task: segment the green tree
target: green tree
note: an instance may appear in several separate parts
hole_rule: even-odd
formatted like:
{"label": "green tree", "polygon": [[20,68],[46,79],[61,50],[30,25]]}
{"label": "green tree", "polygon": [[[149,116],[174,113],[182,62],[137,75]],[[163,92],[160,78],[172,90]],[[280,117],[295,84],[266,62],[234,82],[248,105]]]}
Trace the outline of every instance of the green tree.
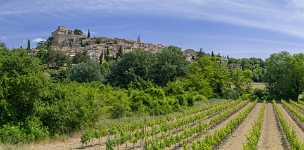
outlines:
{"label": "green tree", "polygon": [[114,64],[111,70],[111,72],[107,78],[107,82],[115,86],[127,87],[131,82],[135,82],[141,80],[149,80],[150,73],[152,64],[154,63],[155,59],[153,55],[153,54],[139,50],[138,50],[126,54]]}
{"label": "green tree", "polygon": [[73,31],[75,35],[83,35],[83,33],[80,29],[76,29]]}
{"label": "green tree", "polygon": [[0,41],[0,51],[2,49],[6,49],[6,47],[5,43]]}
{"label": "green tree", "polygon": [[47,58],[47,63],[49,67],[59,67],[63,66],[68,63],[70,63],[70,59],[69,58],[64,52],[56,50],[51,50],[53,49],[49,50],[48,49]]}
{"label": "green tree", "polygon": [[73,66],[70,70],[69,72],[69,76],[70,80],[74,81],[83,82],[101,81],[102,79],[102,77],[99,64],[92,61],[88,61],[90,62],[82,63],[78,64]]}
{"label": "green tree", "polygon": [[193,78],[203,79],[207,80],[212,88],[215,95],[216,96],[222,96],[226,88],[230,88],[231,82],[230,84],[229,71],[226,64],[222,64],[221,61],[221,57],[203,56],[197,61],[191,64],[189,75],[194,76]]}
{"label": "green tree", "polygon": [[28,55],[25,50],[14,50],[11,52],[7,53],[6,57],[2,60],[0,74],[1,93],[0,100],[2,96],[2,104],[3,110],[9,110],[8,114],[3,116],[9,116],[9,119],[6,118],[6,120],[14,121],[27,119],[25,118],[34,113],[34,105],[44,91],[46,83],[46,77],[42,73],[42,69],[39,64],[40,62],[39,60]]}
{"label": "green tree", "polygon": [[75,53],[77,54],[73,57],[72,62],[74,64],[83,63],[81,62],[86,62],[90,61],[90,57],[88,56],[87,51],[83,51],[85,52]]}
{"label": "green tree", "polygon": [[232,72],[231,76],[232,82],[237,92],[241,94],[245,92],[249,92],[250,88],[251,88],[251,84],[252,80],[251,81],[252,76],[252,72],[250,70],[246,70],[244,71],[240,69],[234,69],[236,70],[232,70]]}
{"label": "green tree", "polygon": [[155,62],[152,67],[151,73],[151,77],[153,81],[159,85],[164,86],[169,82],[172,81],[176,80],[178,77],[182,77],[186,75],[187,71],[187,66],[188,64],[180,48],[179,48],[171,46],[170,47],[162,49],[162,51],[161,52],[156,54],[155,56],[156,58]]}
{"label": "green tree", "polygon": [[271,57],[266,60],[267,67],[266,80],[268,83],[268,89],[271,96],[276,99],[291,99],[295,100],[297,99],[299,94],[303,91],[304,78],[303,74],[304,70],[303,63],[304,65],[304,58],[303,54],[300,54],[292,55],[287,52],[282,52],[280,53],[272,54]]}

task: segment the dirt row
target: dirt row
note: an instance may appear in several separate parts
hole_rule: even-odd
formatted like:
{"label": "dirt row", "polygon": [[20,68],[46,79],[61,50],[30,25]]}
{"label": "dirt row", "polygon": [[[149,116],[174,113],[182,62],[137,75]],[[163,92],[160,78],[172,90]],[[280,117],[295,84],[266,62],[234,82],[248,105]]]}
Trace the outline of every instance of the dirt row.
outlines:
{"label": "dirt row", "polygon": [[274,109],[272,104],[271,103],[267,103],[266,106],[264,122],[262,132],[258,145],[258,149],[261,150],[268,150],[272,149],[279,150],[284,150],[283,141],[282,134],[281,136],[280,130],[278,125],[279,125],[276,119]]}
{"label": "dirt row", "polygon": [[225,143],[221,145],[219,149],[222,150],[242,150],[242,146],[246,141],[246,135],[250,130],[251,129],[254,122],[255,121],[257,120],[259,112],[263,104],[262,103],[258,103],[255,108],[251,111],[247,117],[239,126],[228,139]]}
{"label": "dirt row", "polygon": [[[258,150],[283,150],[287,149],[287,146],[283,143],[287,140],[285,139],[284,139],[281,131],[279,125],[273,106],[273,104],[269,103],[267,103],[265,109],[265,113],[263,126],[262,131],[262,133],[259,141],[257,147]],[[258,115],[258,111],[262,104],[258,104],[257,106],[231,135],[220,145],[219,149],[222,150],[241,150],[243,145],[246,141],[246,137],[248,134],[253,125],[253,122],[257,119]],[[304,133],[303,131],[296,123],[288,113],[282,106],[281,104],[278,104],[280,109],[281,109],[287,122],[289,123],[290,127],[294,129],[297,135],[302,141],[303,144],[304,142]]]}

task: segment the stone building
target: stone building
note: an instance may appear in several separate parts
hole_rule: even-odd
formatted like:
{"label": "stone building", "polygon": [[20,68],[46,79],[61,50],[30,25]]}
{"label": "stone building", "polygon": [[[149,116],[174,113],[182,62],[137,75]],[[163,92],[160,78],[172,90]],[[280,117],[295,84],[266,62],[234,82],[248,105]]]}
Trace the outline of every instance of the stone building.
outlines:
{"label": "stone building", "polygon": [[166,46],[159,44],[143,43],[139,36],[137,41],[123,39],[117,38],[111,38],[103,37],[91,38],[82,33],[80,30],[71,30],[62,26],[59,26],[56,31],[52,32],[51,43],[50,48],[54,50],[63,51],[67,56],[74,57],[78,53],[86,52],[88,56],[92,59],[97,61],[106,59],[104,57],[110,57],[114,58],[118,57],[119,53],[126,53],[138,49],[155,53],[159,51]]}
{"label": "stone building", "polygon": [[198,58],[198,54],[195,50],[191,49],[187,49],[183,51],[183,53],[185,57],[188,62],[192,62],[196,60]]}

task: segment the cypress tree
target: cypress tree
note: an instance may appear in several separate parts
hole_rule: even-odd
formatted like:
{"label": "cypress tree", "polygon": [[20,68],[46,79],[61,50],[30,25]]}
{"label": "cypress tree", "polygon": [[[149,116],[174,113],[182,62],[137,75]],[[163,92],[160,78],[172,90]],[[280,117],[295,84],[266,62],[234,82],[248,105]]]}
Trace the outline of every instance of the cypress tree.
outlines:
{"label": "cypress tree", "polygon": [[88,30],[88,33],[87,38],[90,38],[91,37],[90,30]]}
{"label": "cypress tree", "polygon": [[30,53],[31,49],[31,43],[29,39],[27,42],[27,49]]}
{"label": "cypress tree", "polygon": [[123,53],[123,49],[122,46],[120,46],[117,54],[117,58],[122,57]]}

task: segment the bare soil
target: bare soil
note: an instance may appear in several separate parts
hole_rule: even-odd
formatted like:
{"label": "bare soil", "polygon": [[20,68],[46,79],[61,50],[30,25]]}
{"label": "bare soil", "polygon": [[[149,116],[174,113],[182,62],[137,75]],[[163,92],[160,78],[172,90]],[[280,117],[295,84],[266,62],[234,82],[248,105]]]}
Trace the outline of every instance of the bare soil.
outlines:
{"label": "bare soil", "polygon": [[221,150],[242,150],[243,144],[245,144],[246,140],[246,136],[249,132],[253,125],[256,120],[257,120],[259,112],[263,104],[262,103],[258,103],[255,108],[251,111],[247,117],[232,134],[219,148]]}
{"label": "bare soil", "polygon": [[261,136],[258,145],[257,149],[260,150],[274,150],[272,149],[279,150],[284,150],[282,135],[278,126],[278,123],[276,119],[275,114],[273,107],[274,106],[270,103],[269,102],[266,106],[266,109],[264,123]]}

